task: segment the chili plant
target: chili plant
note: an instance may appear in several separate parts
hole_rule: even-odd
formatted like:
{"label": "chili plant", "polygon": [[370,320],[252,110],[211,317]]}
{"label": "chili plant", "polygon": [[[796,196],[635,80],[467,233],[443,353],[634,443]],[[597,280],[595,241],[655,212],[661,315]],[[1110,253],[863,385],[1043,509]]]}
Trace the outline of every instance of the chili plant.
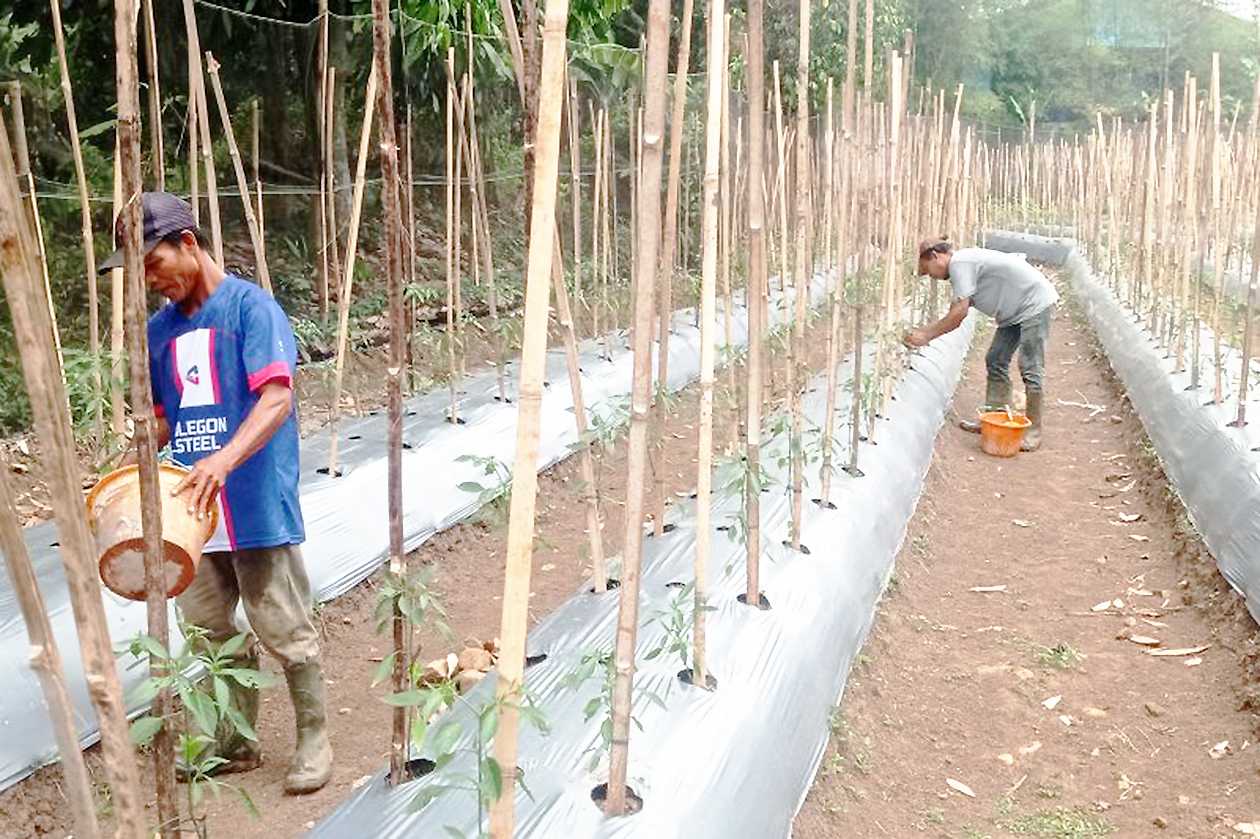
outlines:
{"label": "chili plant", "polygon": [[244,649],[248,636],[243,632],[218,645],[210,640],[208,630],[189,624],[181,624],[180,628],[185,640],[180,654],[172,656],[160,642],[145,634],[138,635],[119,653],[128,652],[150,668],[151,675],[142,682],[128,698],[135,704],[149,704],[161,689],[168,690],[179,699],[178,716],[173,719],[144,714],[132,722],[130,731],[133,742],[146,747],[159,732],[168,726],[176,741],[175,748],[187,781],[187,819],[197,836],[207,836],[205,817],[196,814],[207,789],[217,798],[224,789],[237,794],[250,814],[257,817],[258,811],[245,789],[219,780],[214,775],[228,760],[218,755],[214,746],[237,735],[256,743],[258,735],[232,700],[231,682],[245,689],[257,690],[274,684],[274,678],[256,669],[241,666],[237,657]]}
{"label": "chili plant", "polygon": [[481,522],[491,528],[507,524],[512,478],[512,473],[508,466],[493,456],[485,456],[468,454],[457,457],[457,462],[470,463],[481,469],[485,482],[473,481],[460,482],[457,487],[462,491],[475,494],[477,504],[479,508],[478,517]]}
{"label": "chili plant", "polygon": [[[431,586],[432,568],[423,566],[405,576],[389,572],[379,590],[374,613],[377,634],[384,634],[389,631],[395,614],[401,614],[414,627],[432,626],[444,637],[449,638],[453,635],[447,623],[447,612]],[[372,684],[374,686],[388,679],[392,673],[397,654],[396,649],[382,660],[375,673]],[[413,660],[412,667],[417,666]]]}
{"label": "chili plant", "polygon": [[[584,719],[588,722],[598,716],[602,717],[600,728],[600,744],[587,750],[594,752],[590,765],[591,772],[598,767],[600,760],[611,753],[613,728],[613,688],[616,676],[615,660],[612,651],[596,648],[587,651],[580,660],[576,668],[562,679],[561,685],[577,690],[593,677],[600,676],[600,692],[590,699],[583,708]],[[636,692],[664,708],[664,700],[642,685],[636,685]],[[642,731],[642,724],[632,711],[630,720]]]}

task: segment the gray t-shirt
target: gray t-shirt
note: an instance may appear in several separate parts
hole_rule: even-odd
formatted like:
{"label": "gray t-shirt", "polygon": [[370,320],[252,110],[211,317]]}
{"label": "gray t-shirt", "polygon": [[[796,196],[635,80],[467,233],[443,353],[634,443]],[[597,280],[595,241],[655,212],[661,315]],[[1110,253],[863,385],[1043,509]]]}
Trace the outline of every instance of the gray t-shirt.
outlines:
{"label": "gray t-shirt", "polygon": [[1058,301],[1059,296],[1047,278],[1021,255],[979,248],[964,248],[954,252],[949,265],[949,278],[955,299],[969,297],[973,306],[996,320],[999,328],[1021,323],[1043,311]]}

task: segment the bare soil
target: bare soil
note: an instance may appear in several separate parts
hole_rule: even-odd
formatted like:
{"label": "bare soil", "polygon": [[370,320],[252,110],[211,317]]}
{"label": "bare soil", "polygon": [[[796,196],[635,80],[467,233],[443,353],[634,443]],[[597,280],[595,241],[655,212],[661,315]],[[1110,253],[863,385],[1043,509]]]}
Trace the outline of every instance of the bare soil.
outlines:
{"label": "bare soil", "polygon": [[[1140,424],[1085,327],[1060,310],[1048,350],[1047,431],[1043,450],[1005,461],[987,457],[978,450],[978,439],[949,424],[939,436],[927,484],[872,632],[832,720],[832,736],[817,781],[796,821],[794,835],[803,839],[928,836],[956,839],[1015,836],[1238,837],[1260,822],[1260,749],[1257,745],[1256,626],[1195,535],[1159,468]],[[957,397],[958,411],[970,411],[983,394],[983,345],[979,339]],[[1210,646],[1200,654],[1154,658],[1139,637],[1158,639],[1164,649]]]}

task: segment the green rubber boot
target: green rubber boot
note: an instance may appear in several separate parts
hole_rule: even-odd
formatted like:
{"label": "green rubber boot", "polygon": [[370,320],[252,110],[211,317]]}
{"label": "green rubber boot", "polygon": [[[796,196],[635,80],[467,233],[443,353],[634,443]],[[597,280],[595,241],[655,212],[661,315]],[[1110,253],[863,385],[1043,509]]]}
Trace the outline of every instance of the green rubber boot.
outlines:
{"label": "green rubber boot", "polygon": [[1041,444],[1043,409],[1043,392],[1030,390],[1025,393],[1027,398],[1026,409],[1026,414],[1032,423],[1025,432],[1021,444],[1020,450],[1024,452],[1036,451]]}
{"label": "green rubber boot", "polygon": [[314,661],[286,669],[285,674],[295,713],[297,740],[293,759],[284,781],[285,792],[289,794],[305,794],[321,789],[330,779],[332,772],[332,751],[326,729],[325,687],[320,662]]}
{"label": "green rubber boot", "polygon": [[[226,762],[205,770],[204,774],[212,776],[248,772],[262,765],[262,751],[259,743],[244,736],[237,727],[225,719],[220,723],[216,736],[216,743],[209,748],[209,756],[222,757]],[[223,680],[227,683],[231,703],[248,725],[251,735],[255,736],[259,707],[260,693],[258,689],[245,687],[230,678]],[[188,782],[196,771],[181,760],[177,760],[176,775],[181,782]],[[259,660],[256,654],[239,660],[239,667],[254,670],[259,670]]]}
{"label": "green rubber boot", "polygon": [[[986,384],[986,397],[985,402],[980,411],[985,412],[1002,410],[1011,403],[1011,386],[1009,382],[988,380]],[[964,419],[959,422],[959,427],[966,432],[979,434],[981,427],[979,419]]]}

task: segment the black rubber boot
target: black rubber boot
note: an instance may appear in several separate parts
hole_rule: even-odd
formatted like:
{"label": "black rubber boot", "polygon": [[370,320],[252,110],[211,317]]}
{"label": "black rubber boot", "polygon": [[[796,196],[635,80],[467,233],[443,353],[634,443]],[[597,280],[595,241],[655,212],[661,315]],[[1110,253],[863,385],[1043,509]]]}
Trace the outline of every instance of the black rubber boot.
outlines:
{"label": "black rubber boot", "polygon": [[1033,424],[1026,430],[1019,449],[1024,452],[1036,451],[1041,443],[1043,411],[1043,393],[1039,391],[1027,390],[1026,395],[1027,399],[1026,408],[1026,414]]}
{"label": "black rubber boot", "polygon": [[[1000,381],[989,379],[986,384],[986,395],[985,404],[980,408],[981,413],[1005,409],[1011,402],[1011,386],[1009,381]],[[978,419],[964,419],[959,422],[959,427],[963,430],[970,433],[980,433],[980,423]]]}

